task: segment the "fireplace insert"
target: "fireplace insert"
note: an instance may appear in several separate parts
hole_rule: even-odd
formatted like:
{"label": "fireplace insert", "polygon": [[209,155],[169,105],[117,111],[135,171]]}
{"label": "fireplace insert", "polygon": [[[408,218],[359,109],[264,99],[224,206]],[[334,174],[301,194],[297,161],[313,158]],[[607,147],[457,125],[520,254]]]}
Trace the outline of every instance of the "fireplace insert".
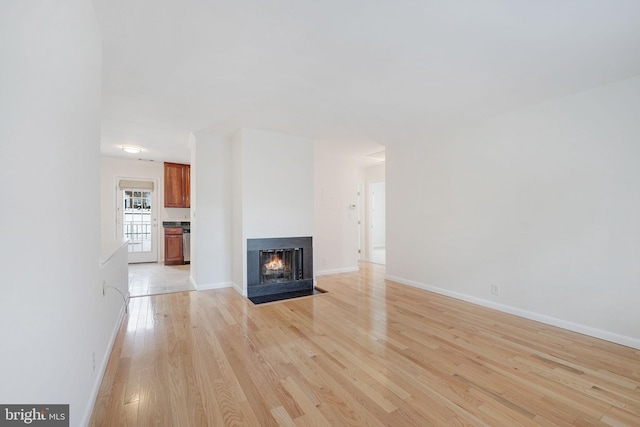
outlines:
{"label": "fireplace insert", "polygon": [[291,238],[247,239],[247,297],[252,297],[313,289],[313,253],[311,237],[295,237]]}
{"label": "fireplace insert", "polygon": [[303,255],[303,248],[291,248],[289,249],[275,249],[261,250],[259,256],[261,269],[260,276],[260,284],[276,283],[302,279],[303,275],[303,265],[302,261]]}

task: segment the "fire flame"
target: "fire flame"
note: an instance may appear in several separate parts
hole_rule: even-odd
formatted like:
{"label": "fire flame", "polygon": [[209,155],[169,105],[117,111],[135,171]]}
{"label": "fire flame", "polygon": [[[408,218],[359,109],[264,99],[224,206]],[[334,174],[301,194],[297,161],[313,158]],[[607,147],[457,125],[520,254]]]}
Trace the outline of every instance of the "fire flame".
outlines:
{"label": "fire flame", "polygon": [[264,265],[264,267],[268,270],[279,270],[284,268],[284,264],[281,258],[274,258],[269,262]]}

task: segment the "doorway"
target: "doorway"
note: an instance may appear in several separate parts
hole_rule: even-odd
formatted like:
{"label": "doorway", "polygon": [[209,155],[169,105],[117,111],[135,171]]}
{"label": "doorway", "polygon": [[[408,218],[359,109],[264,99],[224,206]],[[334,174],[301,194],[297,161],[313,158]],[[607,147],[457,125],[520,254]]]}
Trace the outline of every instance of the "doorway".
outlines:
{"label": "doorway", "polygon": [[128,263],[145,263],[158,261],[157,234],[157,205],[154,192],[155,185],[153,181],[141,181],[119,180],[117,203],[117,227],[119,236],[123,237],[128,239]]}
{"label": "doorway", "polygon": [[386,262],[386,197],[386,188],[384,180],[379,182],[371,182],[368,184],[369,218],[369,225],[368,229],[369,233],[368,245],[369,261],[375,263],[384,265]]}

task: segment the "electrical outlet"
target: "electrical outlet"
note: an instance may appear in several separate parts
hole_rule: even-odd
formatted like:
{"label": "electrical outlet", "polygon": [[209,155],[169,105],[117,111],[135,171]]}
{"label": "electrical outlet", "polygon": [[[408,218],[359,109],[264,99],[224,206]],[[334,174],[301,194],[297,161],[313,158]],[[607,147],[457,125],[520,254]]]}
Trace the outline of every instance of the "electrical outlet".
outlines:
{"label": "electrical outlet", "polygon": [[326,258],[323,258],[322,262],[323,264],[323,266],[326,266],[327,265],[327,261]]}
{"label": "electrical outlet", "polygon": [[500,288],[499,286],[495,284],[491,284],[491,294],[496,296],[500,295]]}
{"label": "electrical outlet", "polygon": [[92,354],[92,372],[95,372],[95,366],[96,368],[95,361],[95,351],[93,351]]}

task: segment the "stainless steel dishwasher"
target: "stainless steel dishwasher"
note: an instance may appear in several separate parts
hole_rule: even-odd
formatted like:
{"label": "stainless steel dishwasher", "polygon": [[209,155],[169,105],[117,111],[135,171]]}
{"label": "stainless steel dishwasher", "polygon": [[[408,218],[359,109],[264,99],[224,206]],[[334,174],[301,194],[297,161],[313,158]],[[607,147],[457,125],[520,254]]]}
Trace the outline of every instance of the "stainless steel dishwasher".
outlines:
{"label": "stainless steel dishwasher", "polygon": [[183,250],[184,264],[190,264],[190,227],[184,227],[183,230]]}

